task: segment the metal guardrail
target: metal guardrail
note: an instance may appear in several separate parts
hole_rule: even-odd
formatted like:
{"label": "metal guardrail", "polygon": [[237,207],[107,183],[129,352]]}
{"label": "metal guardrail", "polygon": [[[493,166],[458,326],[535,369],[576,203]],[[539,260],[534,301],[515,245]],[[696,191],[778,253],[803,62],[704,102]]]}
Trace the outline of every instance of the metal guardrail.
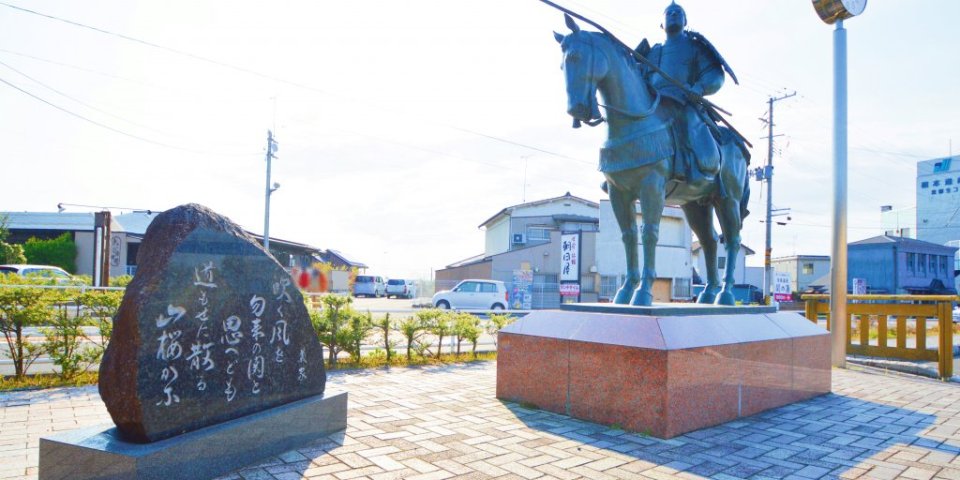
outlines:
{"label": "metal guardrail", "polygon": [[[948,295],[848,295],[847,313],[850,317],[845,323],[847,354],[908,360],[937,361],[940,379],[949,379],[953,374],[953,335],[952,306],[954,302],[960,301],[960,297]],[[827,329],[832,331],[833,323],[830,314],[829,295],[813,294],[800,297],[805,301],[805,317],[816,324],[821,317],[826,317]],[[938,333],[937,349],[930,349],[927,345],[927,336],[934,327]],[[895,342],[891,345],[887,340],[891,334]]]}

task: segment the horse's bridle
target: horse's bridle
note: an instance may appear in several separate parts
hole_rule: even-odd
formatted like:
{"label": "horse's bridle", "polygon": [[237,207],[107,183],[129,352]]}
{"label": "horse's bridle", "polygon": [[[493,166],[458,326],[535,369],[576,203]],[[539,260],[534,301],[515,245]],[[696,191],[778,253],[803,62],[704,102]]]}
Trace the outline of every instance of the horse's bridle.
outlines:
{"label": "horse's bridle", "polygon": [[[642,112],[631,112],[620,108],[597,103],[597,105],[611,111],[611,110],[632,119],[641,120],[646,118],[654,114],[659,106],[661,99],[660,92],[653,88],[655,94],[655,98],[650,107],[646,110]],[[588,72],[590,81],[593,82],[594,61],[596,47],[589,35],[587,42],[591,50],[590,55],[591,59]],[[580,122],[585,123],[590,127],[596,126],[605,121],[605,117],[601,116],[598,119],[582,121],[575,118],[573,122],[573,128],[580,128]],[[591,89],[595,98],[596,92],[598,84]]]}

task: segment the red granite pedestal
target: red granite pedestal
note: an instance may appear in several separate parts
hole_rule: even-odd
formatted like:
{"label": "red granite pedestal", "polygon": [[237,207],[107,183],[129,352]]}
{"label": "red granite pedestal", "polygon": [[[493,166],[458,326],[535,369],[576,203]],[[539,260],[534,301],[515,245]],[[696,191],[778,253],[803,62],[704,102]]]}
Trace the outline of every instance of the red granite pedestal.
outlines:
{"label": "red granite pedestal", "polygon": [[787,312],[656,316],[650,315],[564,311],[536,311],[501,331],[498,338],[497,398],[520,402],[573,417],[664,438],[668,438],[830,392],[831,384],[829,333],[796,313]]}

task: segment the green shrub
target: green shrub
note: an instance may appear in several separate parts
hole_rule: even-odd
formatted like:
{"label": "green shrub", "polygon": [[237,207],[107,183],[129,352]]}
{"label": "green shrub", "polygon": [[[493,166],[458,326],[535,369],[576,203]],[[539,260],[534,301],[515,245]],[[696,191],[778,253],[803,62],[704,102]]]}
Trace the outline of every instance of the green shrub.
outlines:
{"label": "green shrub", "polygon": [[416,317],[408,317],[399,324],[399,332],[403,335],[406,342],[406,355],[408,363],[412,361],[412,353],[416,348],[417,344],[421,341],[424,328],[423,323],[418,316]]}
{"label": "green shrub", "polygon": [[318,335],[319,340],[328,350],[329,354],[328,361],[330,365],[336,365],[337,355],[347,347],[350,342],[348,325],[352,312],[352,297],[332,294],[328,294],[320,297],[323,309],[319,311],[314,310],[310,311],[311,320]]}
{"label": "green shrub", "polygon": [[54,298],[48,290],[26,287],[7,287],[0,289],[0,331],[3,335],[8,347],[8,355],[14,363],[15,376],[19,379],[24,378],[30,366],[43,352],[43,346],[29,341],[23,330],[27,327],[44,325],[50,323],[52,302]]}
{"label": "green shrub", "polygon": [[76,260],[77,250],[76,245],[71,237],[70,233],[65,233],[54,239],[44,240],[33,238],[28,239],[24,246],[24,252],[28,263],[37,264],[58,266],[71,273],[76,272]]}

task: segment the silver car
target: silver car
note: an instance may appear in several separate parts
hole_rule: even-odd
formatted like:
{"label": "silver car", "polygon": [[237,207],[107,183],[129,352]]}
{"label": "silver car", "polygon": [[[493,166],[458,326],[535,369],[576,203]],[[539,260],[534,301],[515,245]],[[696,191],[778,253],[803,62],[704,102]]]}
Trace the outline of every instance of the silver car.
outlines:
{"label": "silver car", "polygon": [[366,296],[380,297],[385,294],[386,286],[383,277],[371,275],[358,275],[355,280],[353,288],[353,293],[355,297]]}
{"label": "silver car", "polygon": [[412,280],[398,279],[389,279],[386,284],[386,296],[388,297],[393,296],[397,298],[404,298],[411,299],[416,297],[417,290],[415,282]]}
{"label": "silver car", "polygon": [[435,307],[443,309],[461,309],[504,310],[508,304],[507,290],[503,281],[481,279],[468,279],[460,282],[451,290],[446,290],[438,292],[433,296],[432,303]]}

